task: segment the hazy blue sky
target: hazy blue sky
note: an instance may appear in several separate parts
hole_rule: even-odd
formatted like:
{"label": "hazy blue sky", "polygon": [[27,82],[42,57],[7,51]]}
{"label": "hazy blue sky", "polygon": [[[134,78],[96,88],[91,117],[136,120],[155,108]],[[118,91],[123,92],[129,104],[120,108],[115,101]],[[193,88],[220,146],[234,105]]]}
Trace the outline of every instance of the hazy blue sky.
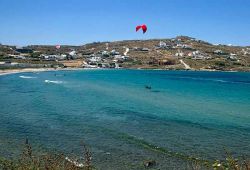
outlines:
{"label": "hazy blue sky", "polygon": [[[30,44],[71,44],[78,45],[95,41],[108,41],[128,39],[170,38],[179,35],[186,35],[216,43],[244,45],[250,45],[250,0],[66,0],[0,0],[0,43],[5,44],[25,45]],[[148,31],[145,35],[135,32],[135,26],[144,23],[148,25]]]}

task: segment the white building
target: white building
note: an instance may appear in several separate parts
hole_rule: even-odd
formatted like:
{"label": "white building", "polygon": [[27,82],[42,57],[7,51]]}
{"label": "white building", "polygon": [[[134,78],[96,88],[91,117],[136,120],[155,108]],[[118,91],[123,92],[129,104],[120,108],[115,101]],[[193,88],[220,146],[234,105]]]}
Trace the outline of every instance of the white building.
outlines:
{"label": "white building", "polygon": [[27,58],[24,56],[14,56],[14,59],[23,59],[23,60]]}
{"label": "white building", "polygon": [[184,44],[178,44],[177,43],[176,48],[181,48],[185,49],[192,48],[190,45]]}
{"label": "white building", "polygon": [[201,52],[197,50],[198,51],[191,52],[193,53],[189,55],[193,57],[192,59],[196,60],[200,60],[211,59],[211,57],[206,55],[207,54],[204,54]]}
{"label": "white building", "polygon": [[169,45],[166,43],[162,41],[161,42],[160,40],[159,45],[156,46],[156,49],[168,49],[172,47],[173,46]]}
{"label": "white building", "polygon": [[242,49],[243,56],[244,55],[250,55],[250,48],[245,48],[247,49]]}
{"label": "white building", "polygon": [[129,56],[115,55],[114,58],[116,60],[125,60],[129,58]]}
{"label": "white building", "polygon": [[103,51],[102,54],[102,56],[109,56],[109,52],[107,51]]}
{"label": "white building", "polygon": [[113,50],[109,53],[112,55],[119,55],[120,53],[115,50]]}
{"label": "white building", "polygon": [[142,48],[141,51],[146,51],[147,52],[151,50],[148,48]]}
{"label": "white building", "polygon": [[75,56],[76,55],[76,51],[74,50],[70,52],[69,53],[70,56]]}
{"label": "white building", "polygon": [[63,54],[61,55],[57,55],[55,56],[57,60],[65,60],[67,57],[67,55]]}
{"label": "white building", "polygon": [[88,60],[91,62],[100,62],[101,61],[101,57],[93,56],[95,57],[92,57]]}
{"label": "white building", "polygon": [[216,50],[215,49],[214,54],[216,54],[220,55],[224,53],[222,50]]}
{"label": "white building", "polygon": [[178,52],[174,55],[177,57],[183,57],[184,55],[184,53],[182,52]]}
{"label": "white building", "polygon": [[26,57],[21,55],[15,55],[9,54],[11,55],[7,55],[10,57],[16,59],[26,59]]}
{"label": "white building", "polygon": [[230,53],[230,55],[226,58],[233,61],[238,61],[238,58],[236,54]]}
{"label": "white building", "polygon": [[41,56],[40,54],[40,58],[41,58],[48,61],[65,60],[67,56],[63,54],[61,55],[46,55],[42,54]]}
{"label": "white building", "polygon": [[119,55],[115,55],[114,58],[115,59],[120,60],[118,59],[124,60],[125,59],[124,56]]}
{"label": "white building", "polygon": [[161,48],[165,48],[167,45],[165,42],[161,41],[160,40],[159,47]]}

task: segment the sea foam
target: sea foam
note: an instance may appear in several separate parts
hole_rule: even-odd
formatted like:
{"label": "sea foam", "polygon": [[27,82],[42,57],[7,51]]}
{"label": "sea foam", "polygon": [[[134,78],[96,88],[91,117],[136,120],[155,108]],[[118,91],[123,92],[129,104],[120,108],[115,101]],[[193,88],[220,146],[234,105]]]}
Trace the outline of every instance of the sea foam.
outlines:
{"label": "sea foam", "polygon": [[25,76],[19,76],[20,78],[27,79],[34,79],[38,77]]}
{"label": "sea foam", "polygon": [[64,81],[56,81],[48,80],[43,81],[46,83],[60,84],[64,83],[62,82]]}

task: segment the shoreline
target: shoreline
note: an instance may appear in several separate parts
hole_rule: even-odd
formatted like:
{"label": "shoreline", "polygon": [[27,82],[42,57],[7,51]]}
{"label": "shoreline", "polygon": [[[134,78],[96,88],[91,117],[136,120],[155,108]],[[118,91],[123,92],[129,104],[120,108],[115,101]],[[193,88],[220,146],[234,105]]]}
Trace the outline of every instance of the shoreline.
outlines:
{"label": "shoreline", "polygon": [[38,72],[47,71],[51,71],[53,70],[48,68],[44,69],[41,69],[43,68],[39,69],[27,68],[23,69],[12,69],[4,70],[0,70],[0,76],[12,74],[14,74],[26,72]]}
{"label": "shoreline", "polygon": [[12,69],[4,70],[0,70],[0,76],[8,75],[13,74],[23,73],[34,72],[39,72],[54,71],[68,71],[83,70],[89,70],[94,68],[56,68],[58,69],[52,68],[25,68],[23,69]]}
{"label": "shoreline", "polygon": [[[34,72],[38,72],[55,71],[70,71],[87,70],[100,70],[103,68],[55,68],[26,68],[22,69],[13,69],[1,70],[0,68],[0,76],[8,75],[13,74],[23,73]],[[174,70],[170,69],[155,69],[137,68],[121,68],[123,69],[132,70],[130,69],[139,70],[157,70],[174,71],[186,71],[209,72],[248,72],[246,71],[229,71],[217,70],[201,69],[203,70],[197,69],[178,69]]]}

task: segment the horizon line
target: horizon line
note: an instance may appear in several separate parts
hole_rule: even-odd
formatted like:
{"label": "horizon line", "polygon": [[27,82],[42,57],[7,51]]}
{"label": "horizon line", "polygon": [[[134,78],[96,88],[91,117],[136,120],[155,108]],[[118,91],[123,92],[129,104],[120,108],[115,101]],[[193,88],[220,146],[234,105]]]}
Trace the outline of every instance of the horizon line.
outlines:
{"label": "horizon line", "polygon": [[159,40],[167,40],[179,37],[186,37],[197,40],[203,41],[213,45],[233,46],[236,47],[250,47],[250,43],[249,45],[243,45],[227,43],[212,43],[206,40],[185,35],[178,35],[174,37],[162,38],[154,38],[136,39],[124,39],[118,40],[120,39],[114,40],[109,40],[111,41],[106,40],[98,41],[87,42],[80,44],[63,44],[58,43],[54,44],[49,44],[51,43],[45,44],[41,43],[35,44],[24,44],[26,45],[9,44],[1,43],[1,41],[0,41],[0,45],[11,46],[21,47],[36,46],[53,46],[57,45],[64,46],[83,46],[88,44],[97,43],[109,43],[125,41],[142,41]]}

